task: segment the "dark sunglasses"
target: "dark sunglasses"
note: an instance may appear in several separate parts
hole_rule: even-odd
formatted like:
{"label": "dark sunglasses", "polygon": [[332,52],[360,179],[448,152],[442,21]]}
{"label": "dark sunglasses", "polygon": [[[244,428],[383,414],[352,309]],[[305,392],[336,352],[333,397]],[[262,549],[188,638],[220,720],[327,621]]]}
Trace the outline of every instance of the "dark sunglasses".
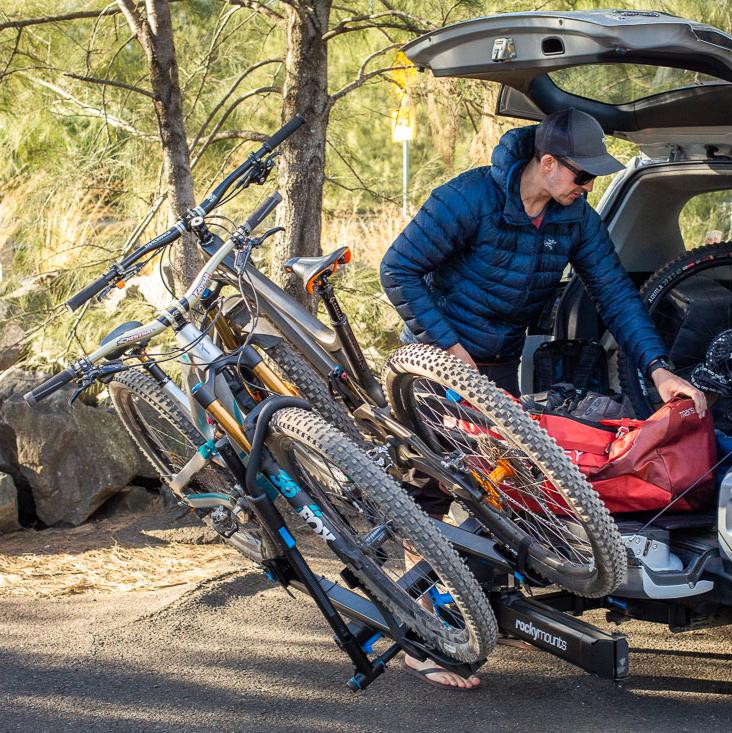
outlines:
{"label": "dark sunglasses", "polygon": [[574,183],[579,186],[583,186],[594,180],[598,176],[577,168],[570,163],[564,158],[559,156],[555,156],[556,158],[562,165],[575,174]]}

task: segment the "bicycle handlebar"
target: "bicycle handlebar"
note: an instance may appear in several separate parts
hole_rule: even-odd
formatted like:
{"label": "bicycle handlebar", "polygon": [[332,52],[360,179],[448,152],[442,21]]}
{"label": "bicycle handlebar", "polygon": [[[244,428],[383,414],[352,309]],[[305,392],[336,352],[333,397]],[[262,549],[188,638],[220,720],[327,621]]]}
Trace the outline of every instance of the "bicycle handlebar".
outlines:
{"label": "bicycle handlebar", "polygon": [[23,399],[30,405],[34,405],[38,402],[72,381],[76,375],[76,370],[72,367],[67,367],[66,369],[50,378],[25,394]]}
{"label": "bicycle handlebar", "polygon": [[248,235],[271,213],[282,200],[282,196],[276,191],[271,195],[250,215],[242,226]]}
{"label": "bicycle handlebar", "polygon": [[[102,359],[107,358],[120,347],[126,349],[137,343],[151,338],[176,323],[176,318],[194,308],[201,299],[207,285],[217,268],[236,246],[241,246],[242,236],[246,236],[264,220],[283,199],[278,192],[273,192],[249,217],[244,225],[226,241],[201,269],[193,282],[182,298],[173,300],[168,307],[160,311],[155,319],[123,333],[103,344],[94,352],[25,394],[24,398],[29,405],[34,405],[83,373],[92,379],[94,365]],[[102,282],[107,283],[104,277],[86,288],[85,292],[91,290]]]}
{"label": "bicycle handlebar", "polygon": [[297,114],[279,130],[266,141],[265,141],[262,148],[267,148],[267,152],[271,152],[277,147],[303,124],[305,121],[301,115]]}
{"label": "bicycle handlebar", "polygon": [[[66,307],[73,312],[107,287],[121,280],[123,271],[145,255],[172,243],[181,237],[186,230],[186,220],[180,220],[171,228],[144,245],[123,259],[119,265],[112,268],[100,278],[72,296],[66,303]],[[264,142],[260,148],[249,156],[247,160],[224,179],[207,198],[190,211],[195,215],[205,216],[215,208],[231,186],[245,174],[265,156],[270,153],[302,125],[306,120],[298,114]],[[245,225],[249,227],[249,233],[262,221],[281,200],[281,196],[273,203],[271,197],[250,216]],[[269,201],[269,208],[265,209]]]}
{"label": "bicycle handlebar", "polygon": [[93,297],[109,286],[110,282],[109,273],[106,273],[105,275],[88,285],[83,289],[72,296],[65,304],[66,308],[73,313]]}

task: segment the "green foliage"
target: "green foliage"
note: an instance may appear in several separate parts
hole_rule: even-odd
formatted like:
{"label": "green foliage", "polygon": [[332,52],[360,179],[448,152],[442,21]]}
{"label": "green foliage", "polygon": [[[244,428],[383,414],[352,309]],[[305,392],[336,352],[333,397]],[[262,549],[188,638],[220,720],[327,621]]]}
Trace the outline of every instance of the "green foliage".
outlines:
{"label": "green foliage", "polygon": [[[169,212],[158,200],[162,189],[159,134],[144,56],[120,13],[100,18],[31,26],[18,35],[12,28],[0,32],[0,179],[4,194],[0,207],[0,249],[15,251],[12,271],[5,265],[0,289],[29,328],[39,327],[65,297],[97,273],[128,244],[136,224],[150,212],[150,220],[138,237],[150,237],[168,225]],[[217,0],[188,0],[171,4],[185,114],[198,197],[245,156],[255,144],[223,133],[269,133],[281,124],[281,98],[278,91],[283,85],[285,45],[284,2],[266,2],[271,15]],[[349,242],[359,264],[345,276],[343,293],[355,323],[378,353],[392,346],[397,320],[382,298],[375,273],[381,254],[404,223],[400,217],[402,148],[391,141],[389,113],[400,104],[402,93],[395,74],[386,73],[372,78],[333,104],[328,131],[323,250]],[[410,204],[414,210],[435,186],[469,167],[486,164],[502,132],[522,122],[495,116],[496,88],[474,80],[437,79],[420,73],[407,87],[417,113],[417,135],[411,146]],[[355,80],[360,73],[393,66],[398,46],[414,36],[414,32],[350,21],[359,30],[336,36],[329,44],[329,88],[332,94]],[[425,30],[481,15],[529,10],[544,6],[536,1],[407,0],[391,5],[415,18],[415,24]],[[732,30],[731,1],[659,0],[656,8]],[[684,218],[685,236],[698,239],[701,230],[726,228],[713,217],[728,204],[724,193],[690,202]],[[72,1],[16,0],[9,15],[15,19],[107,7],[107,0]],[[73,317],[61,314],[40,341],[33,340],[33,359],[50,362],[66,348]],[[332,10],[331,28],[356,15],[382,12],[386,6],[372,0],[358,0]],[[109,323],[106,311],[94,305],[78,332],[91,343]],[[259,193],[253,191],[232,203],[225,212],[235,220],[253,206]],[[556,0],[552,10],[604,7],[600,0]],[[625,162],[636,152],[630,144],[613,139],[610,149]],[[614,7],[645,10],[646,0],[619,0]],[[24,278],[42,273],[46,279],[30,293]],[[140,306],[131,300],[113,320],[130,317]],[[609,181],[600,179],[590,199],[596,203]],[[606,69],[599,69],[596,86],[604,85]],[[251,66],[269,58],[273,62],[245,73]]]}

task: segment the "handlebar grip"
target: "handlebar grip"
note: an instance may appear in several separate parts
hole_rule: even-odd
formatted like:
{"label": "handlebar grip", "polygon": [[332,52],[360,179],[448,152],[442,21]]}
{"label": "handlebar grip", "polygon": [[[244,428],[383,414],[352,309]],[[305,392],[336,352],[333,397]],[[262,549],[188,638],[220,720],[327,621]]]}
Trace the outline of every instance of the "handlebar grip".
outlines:
{"label": "handlebar grip", "polygon": [[271,213],[282,200],[282,196],[278,192],[274,192],[248,217],[243,226],[248,235]]}
{"label": "handlebar grip", "polygon": [[302,125],[304,124],[305,120],[300,114],[297,114],[279,130],[266,141],[264,142],[264,146],[271,151],[277,147],[296,130]]}
{"label": "handlebar grip", "polygon": [[79,308],[92,298],[103,290],[109,285],[109,281],[106,275],[93,282],[77,293],[72,296],[65,304],[68,309],[73,312]]}
{"label": "handlebar grip", "polygon": [[55,375],[24,395],[24,400],[30,405],[34,405],[73,380],[76,375],[75,370],[68,366],[65,370]]}

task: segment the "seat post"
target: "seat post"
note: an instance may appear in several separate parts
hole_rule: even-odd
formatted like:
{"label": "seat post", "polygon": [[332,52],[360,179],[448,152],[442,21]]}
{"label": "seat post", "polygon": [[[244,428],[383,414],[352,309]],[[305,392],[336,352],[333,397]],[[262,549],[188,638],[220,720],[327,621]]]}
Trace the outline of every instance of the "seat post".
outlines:
{"label": "seat post", "polygon": [[313,288],[315,292],[322,300],[329,315],[331,324],[346,355],[352,371],[358,382],[367,392],[378,406],[382,406],[386,404],[381,386],[374,377],[366,361],[362,350],[353,332],[347,317],[343,312],[337,300],[334,289],[328,278],[327,272],[320,275],[314,283]]}

